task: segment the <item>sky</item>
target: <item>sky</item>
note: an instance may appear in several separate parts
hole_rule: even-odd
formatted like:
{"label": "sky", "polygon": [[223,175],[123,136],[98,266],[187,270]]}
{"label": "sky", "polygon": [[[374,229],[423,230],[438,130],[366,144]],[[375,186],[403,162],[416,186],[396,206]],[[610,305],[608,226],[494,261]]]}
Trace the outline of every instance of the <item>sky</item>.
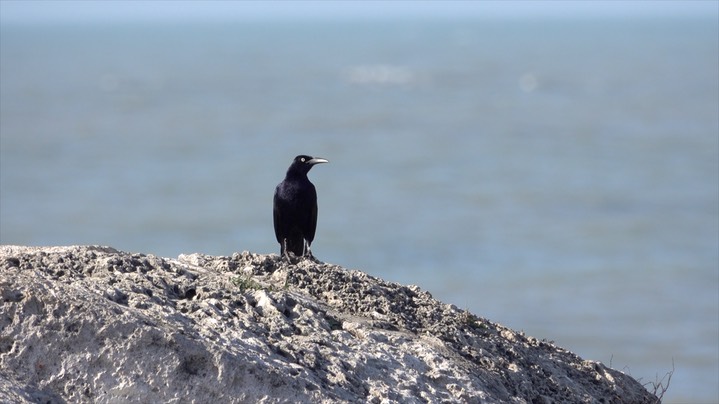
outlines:
{"label": "sky", "polygon": [[649,18],[671,16],[713,17],[719,19],[719,0],[661,1],[583,1],[575,0],[553,1],[231,1],[178,1],[158,0],[154,1],[41,0],[0,0],[0,23],[31,23],[46,22],[65,23],[147,21],[217,21],[279,19],[342,19],[365,18],[438,17],[530,18],[535,17],[569,18],[618,17],[645,17]]}

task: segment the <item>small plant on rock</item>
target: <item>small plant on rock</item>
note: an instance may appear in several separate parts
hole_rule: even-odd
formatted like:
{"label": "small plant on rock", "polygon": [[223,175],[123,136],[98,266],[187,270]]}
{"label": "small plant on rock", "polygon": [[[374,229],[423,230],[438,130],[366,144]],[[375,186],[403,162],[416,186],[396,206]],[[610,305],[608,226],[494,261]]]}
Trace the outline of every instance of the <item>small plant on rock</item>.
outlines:
{"label": "small plant on rock", "polygon": [[232,283],[236,286],[243,292],[249,290],[258,290],[263,289],[262,285],[256,281],[251,278],[253,277],[249,274],[244,275],[240,275],[232,278]]}

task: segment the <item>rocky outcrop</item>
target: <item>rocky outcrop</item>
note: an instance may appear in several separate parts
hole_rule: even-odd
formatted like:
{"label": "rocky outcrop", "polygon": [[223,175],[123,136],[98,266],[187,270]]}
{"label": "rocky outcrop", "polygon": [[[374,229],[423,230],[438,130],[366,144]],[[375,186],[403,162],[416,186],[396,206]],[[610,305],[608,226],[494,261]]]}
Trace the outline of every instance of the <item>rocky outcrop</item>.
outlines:
{"label": "rocky outcrop", "polygon": [[420,288],[386,282],[361,272],[309,260],[289,264],[276,255],[240,253],[228,257],[191,254],[172,259],[123,252],[107,247],[34,247],[0,246],[0,402],[82,403],[157,402],[207,403],[228,402],[335,402],[598,403],[653,403],[659,400],[632,378],[597,362],[588,361],[549,342],[533,338],[438,301]]}

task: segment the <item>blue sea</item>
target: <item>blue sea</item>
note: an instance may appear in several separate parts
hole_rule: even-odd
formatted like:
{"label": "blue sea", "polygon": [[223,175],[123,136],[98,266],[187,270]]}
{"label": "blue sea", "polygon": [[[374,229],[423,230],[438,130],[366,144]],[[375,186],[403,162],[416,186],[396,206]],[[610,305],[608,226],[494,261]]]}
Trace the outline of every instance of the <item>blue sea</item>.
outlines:
{"label": "blue sea", "polygon": [[703,19],[426,19],[339,21],[279,21],[224,23],[51,24],[7,25],[0,28],[0,244],[47,245],[103,244],[127,251],[174,257],[183,252],[228,255],[242,250],[277,254],[271,211],[273,193],[295,154],[307,154],[331,160],[309,172],[319,194],[319,224],[312,250],[319,259],[400,283],[417,285],[443,301],[619,369],[648,384],[671,381],[663,400],[668,403],[719,403],[719,23],[716,15]]}

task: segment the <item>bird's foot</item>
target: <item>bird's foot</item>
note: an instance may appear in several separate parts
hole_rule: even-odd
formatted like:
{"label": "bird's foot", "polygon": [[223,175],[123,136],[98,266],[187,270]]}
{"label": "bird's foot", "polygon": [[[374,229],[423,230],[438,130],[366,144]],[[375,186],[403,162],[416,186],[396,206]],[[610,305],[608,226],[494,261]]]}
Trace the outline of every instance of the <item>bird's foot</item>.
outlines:
{"label": "bird's foot", "polygon": [[295,255],[295,254],[289,251],[284,251],[281,255],[281,260],[289,264],[295,264],[299,261]]}
{"label": "bird's foot", "polygon": [[305,249],[303,254],[303,258],[308,259],[314,261],[314,257],[311,251],[309,243],[306,242],[305,245]]}
{"label": "bird's foot", "polygon": [[314,263],[322,263],[322,261],[318,260],[312,253],[309,249],[303,256],[303,258],[311,261]]}

